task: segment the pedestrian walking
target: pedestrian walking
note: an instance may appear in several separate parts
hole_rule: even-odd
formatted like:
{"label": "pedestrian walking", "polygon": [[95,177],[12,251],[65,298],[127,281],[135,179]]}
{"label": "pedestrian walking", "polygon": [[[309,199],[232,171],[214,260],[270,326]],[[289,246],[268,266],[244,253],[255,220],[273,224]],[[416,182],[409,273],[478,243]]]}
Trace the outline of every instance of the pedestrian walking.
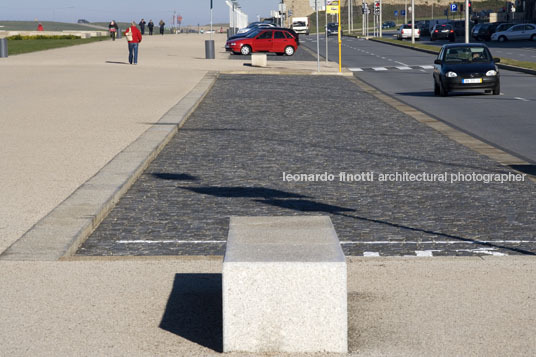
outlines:
{"label": "pedestrian walking", "polygon": [[111,37],[113,41],[115,41],[117,34],[118,30],[118,26],[114,19],[109,24],[108,26],[110,34]]}
{"label": "pedestrian walking", "polygon": [[160,34],[163,35],[164,35],[165,23],[163,20],[160,20],[159,24],[160,28]]}
{"label": "pedestrian walking", "polygon": [[146,21],[142,18],[140,22],[139,21],[140,31],[143,36],[144,35],[146,22],[144,22]]}
{"label": "pedestrian walking", "polygon": [[152,20],[153,19],[151,19],[148,24],[149,34],[150,35],[152,36],[153,34],[154,24]]}
{"label": "pedestrian walking", "polygon": [[141,33],[136,26],[136,22],[132,21],[130,26],[124,34],[127,39],[128,43],[129,53],[129,63],[136,65],[138,60],[138,50],[139,44],[142,40],[142,36]]}

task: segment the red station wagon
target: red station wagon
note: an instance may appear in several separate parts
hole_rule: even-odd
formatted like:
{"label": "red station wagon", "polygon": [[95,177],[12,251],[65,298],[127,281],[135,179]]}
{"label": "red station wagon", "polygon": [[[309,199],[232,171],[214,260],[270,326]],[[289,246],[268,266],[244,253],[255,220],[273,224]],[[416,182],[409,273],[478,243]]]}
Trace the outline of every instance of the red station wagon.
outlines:
{"label": "red station wagon", "polygon": [[225,47],[227,51],[231,51],[236,54],[248,55],[254,52],[266,52],[275,53],[279,55],[285,55],[292,56],[298,48],[298,42],[295,36],[290,31],[283,29],[261,29],[257,32],[251,33],[245,37],[236,39],[228,40]]}

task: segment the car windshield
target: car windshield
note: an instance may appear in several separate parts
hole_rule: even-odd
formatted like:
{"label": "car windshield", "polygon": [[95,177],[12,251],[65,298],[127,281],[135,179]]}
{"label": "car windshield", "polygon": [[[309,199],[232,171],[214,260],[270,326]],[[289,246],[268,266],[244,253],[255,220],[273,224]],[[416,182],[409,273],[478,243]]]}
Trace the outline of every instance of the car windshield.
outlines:
{"label": "car windshield", "polygon": [[446,49],[444,59],[446,63],[462,63],[483,62],[487,62],[491,61],[491,57],[488,51],[483,47],[452,47]]}

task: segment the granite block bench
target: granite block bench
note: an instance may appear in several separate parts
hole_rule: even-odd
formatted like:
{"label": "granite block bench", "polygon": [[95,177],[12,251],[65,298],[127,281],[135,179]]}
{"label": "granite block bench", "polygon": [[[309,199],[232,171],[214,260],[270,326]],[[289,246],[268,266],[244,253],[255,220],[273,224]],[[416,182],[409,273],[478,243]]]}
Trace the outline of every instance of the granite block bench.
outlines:
{"label": "granite block bench", "polygon": [[231,217],[223,268],[223,352],[243,351],[248,352],[347,352],[347,270],[345,258],[330,218],[323,216],[296,216],[292,217]]}

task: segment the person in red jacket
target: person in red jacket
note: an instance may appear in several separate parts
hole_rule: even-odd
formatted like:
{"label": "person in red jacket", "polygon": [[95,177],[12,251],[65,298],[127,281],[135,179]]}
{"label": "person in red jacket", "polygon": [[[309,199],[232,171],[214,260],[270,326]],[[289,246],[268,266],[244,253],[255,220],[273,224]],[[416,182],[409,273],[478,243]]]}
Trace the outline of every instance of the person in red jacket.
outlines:
{"label": "person in red jacket", "polygon": [[138,50],[139,44],[142,40],[142,36],[141,33],[136,26],[136,22],[132,21],[131,25],[126,31],[124,35],[127,38],[129,51],[129,64],[137,64],[138,56]]}
{"label": "person in red jacket", "polygon": [[40,22],[37,27],[37,31],[44,31],[44,30],[43,26]]}

